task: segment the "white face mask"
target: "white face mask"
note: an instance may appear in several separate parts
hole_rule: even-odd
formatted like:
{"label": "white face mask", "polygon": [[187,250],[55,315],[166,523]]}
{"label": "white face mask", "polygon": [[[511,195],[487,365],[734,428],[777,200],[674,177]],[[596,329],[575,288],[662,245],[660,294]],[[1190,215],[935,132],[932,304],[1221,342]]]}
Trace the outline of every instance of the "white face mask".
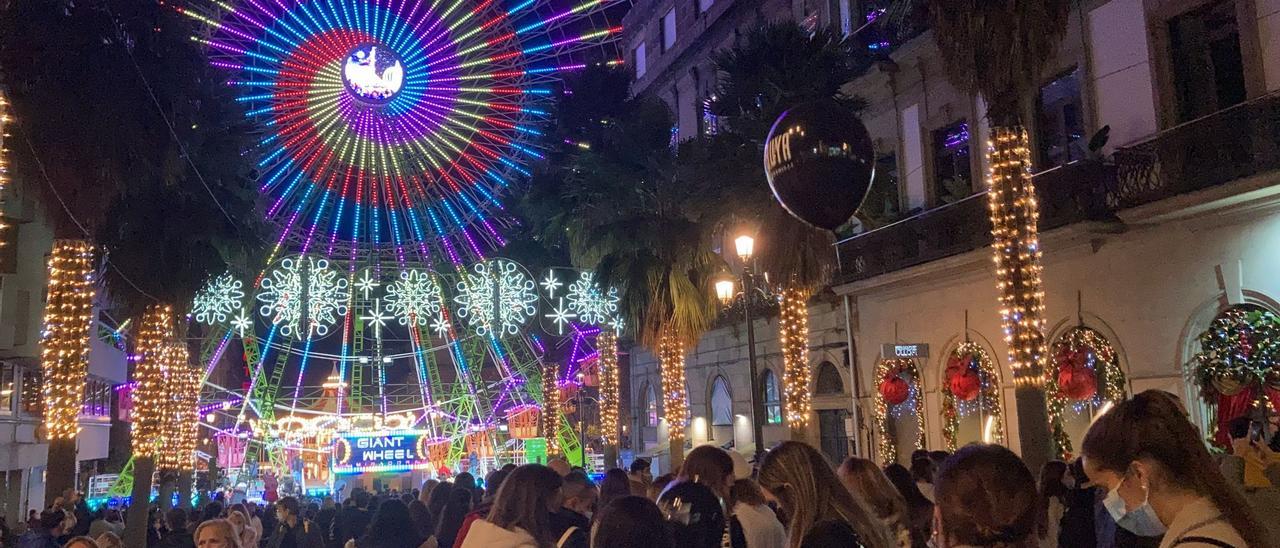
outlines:
{"label": "white face mask", "polygon": [[1159,519],[1149,502],[1149,496],[1144,488],[1144,500],[1135,510],[1127,510],[1125,501],[1118,493],[1119,487],[1128,479],[1127,477],[1114,489],[1110,490],[1103,501],[1104,507],[1119,526],[1139,536],[1150,537],[1163,535],[1167,528]]}

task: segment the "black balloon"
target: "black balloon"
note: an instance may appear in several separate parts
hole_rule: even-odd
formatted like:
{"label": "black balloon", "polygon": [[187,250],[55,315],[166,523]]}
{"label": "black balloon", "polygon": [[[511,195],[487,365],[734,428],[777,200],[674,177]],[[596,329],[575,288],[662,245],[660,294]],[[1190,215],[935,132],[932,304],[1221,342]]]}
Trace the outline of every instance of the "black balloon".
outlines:
{"label": "black balloon", "polygon": [[834,230],[845,223],[855,214],[865,198],[874,176],[874,154],[871,139],[866,128],[854,114],[834,101],[824,100],[801,104],[786,111],[776,120],[766,140],[764,162],[768,181],[777,200],[791,215],[808,224],[826,230]]}

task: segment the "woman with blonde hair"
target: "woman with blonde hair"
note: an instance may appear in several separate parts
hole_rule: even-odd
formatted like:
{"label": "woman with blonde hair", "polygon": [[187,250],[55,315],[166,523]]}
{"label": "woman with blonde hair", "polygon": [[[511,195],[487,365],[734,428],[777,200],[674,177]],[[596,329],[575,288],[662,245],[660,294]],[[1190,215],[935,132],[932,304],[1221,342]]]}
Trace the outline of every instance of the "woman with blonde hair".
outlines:
{"label": "woman with blonde hair", "polygon": [[242,548],[243,544],[234,524],[226,519],[213,519],[202,522],[195,530],[194,539],[196,548]]}
{"label": "woman with blonde hair", "polygon": [[907,524],[907,508],[905,500],[877,464],[867,459],[851,456],[846,459],[837,470],[837,475],[846,488],[855,496],[861,498],[890,533],[899,548],[907,548],[912,546],[911,532]]}
{"label": "woman with blonde hair", "polygon": [[240,509],[233,509],[228,514],[227,521],[233,526],[240,541],[240,544],[247,547],[253,547],[258,545],[259,537],[257,531],[253,528],[249,519]]}
{"label": "woman with blonde hair", "polygon": [[863,503],[852,495],[841,483],[823,455],[816,448],[800,442],[786,441],[774,448],[763,457],[758,474],[758,482],[769,498],[777,501],[784,515],[788,517],[789,548],[840,546],[864,546],[868,548],[892,548],[897,545],[890,537],[887,530]]}
{"label": "woman with blonde hair", "polygon": [[100,534],[96,539],[99,548],[123,548],[123,543],[121,538],[115,533],[111,531],[107,531]]}

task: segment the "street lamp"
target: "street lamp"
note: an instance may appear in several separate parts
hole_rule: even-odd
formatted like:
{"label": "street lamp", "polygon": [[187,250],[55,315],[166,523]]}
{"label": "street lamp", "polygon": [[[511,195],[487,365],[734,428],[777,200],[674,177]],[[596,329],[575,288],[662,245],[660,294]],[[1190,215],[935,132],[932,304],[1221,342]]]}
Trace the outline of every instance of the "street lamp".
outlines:
{"label": "street lamp", "polygon": [[754,239],[748,235],[741,235],[735,239],[734,243],[738,256],[742,259],[744,263],[752,257],[754,249]]}
{"label": "street lamp", "polygon": [[764,292],[755,286],[753,254],[754,250],[754,238],[744,234],[734,240],[736,251],[743,264],[741,279],[741,292],[735,293],[733,280],[726,278],[715,282],[716,295],[726,307],[735,297],[741,297],[746,325],[750,380],[753,437],[755,444],[755,461],[759,462],[764,449],[763,428],[765,416],[757,364],[755,336],[753,321],[752,292]]}

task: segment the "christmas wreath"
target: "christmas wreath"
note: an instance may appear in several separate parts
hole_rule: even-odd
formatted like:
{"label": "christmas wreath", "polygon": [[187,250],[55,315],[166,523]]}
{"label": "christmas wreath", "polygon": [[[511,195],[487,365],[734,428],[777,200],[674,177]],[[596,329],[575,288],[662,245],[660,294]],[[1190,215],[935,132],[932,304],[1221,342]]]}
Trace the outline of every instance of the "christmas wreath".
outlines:
{"label": "christmas wreath", "polygon": [[917,433],[916,448],[924,448],[926,435],[924,414],[918,392],[920,379],[919,373],[914,361],[907,359],[889,359],[880,361],[876,368],[877,389],[875,401],[875,419],[880,433],[878,449],[882,464],[887,464],[895,461],[896,451],[896,442],[889,432],[889,416],[891,407],[897,412],[910,412],[915,414],[917,421]]}
{"label": "christmas wreath", "polygon": [[1084,326],[1077,326],[1064,333],[1053,345],[1051,351],[1052,360],[1046,379],[1050,423],[1055,451],[1060,458],[1069,458],[1074,450],[1064,427],[1062,416],[1069,404],[1079,411],[1089,407],[1098,408],[1108,402],[1118,402],[1126,399],[1125,376],[1120,367],[1117,353],[1107,338],[1095,330]]}
{"label": "christmas wreath", "polygon": [[967,341],[954,348],[947,358],[942,387],[942,404],[944,424],[943,433],[944,443],[948,451],[954,451],[958,444],[957,435],[960,417],[976,411],[993,418],[992,441],[998,443],[1003,442],[1002,407],[1000,401],[998,376],[993,362],[983,348],[977,343]]}

